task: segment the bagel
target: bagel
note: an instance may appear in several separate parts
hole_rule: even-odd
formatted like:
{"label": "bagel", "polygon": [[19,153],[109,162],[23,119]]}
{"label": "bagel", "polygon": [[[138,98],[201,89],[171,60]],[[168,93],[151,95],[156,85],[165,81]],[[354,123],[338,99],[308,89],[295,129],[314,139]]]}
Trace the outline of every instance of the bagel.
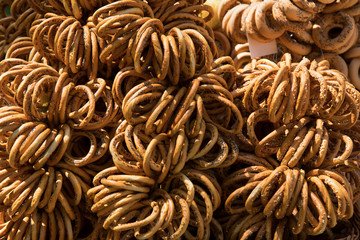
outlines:
{"label": "bagel", "polygon": [[242,5],[238,5],[227,12],[225,16],[222,21],[222,27],[226,35],[232,40],[238,43],[243,43],[247,42],[247,40],[246,36],[243,31],[240,30],[241,24],[241,20],[243,13],[247,8],[250,5],[240,4]]}
{"label": "bagel", "polygon": [[269,1],[265,1],[258,5],[256,9],[255,16],[255,20],[256,26],[259,32],[265,37],[274,39],[279,37],[283,34],[285,30],[276,22],[272,15],[271,9],[276,2],[276,1],[271,0]]}
{"label": "bagel", "polygon": [[298,22],[289,20],[286,16],[284,12],[281,8],[280,2],[277,2],[273,5],[272,10],[273,16],[274,18],[285,30],[293,32],[298,32],[311,26],[311,22],[310,21],[304,22]]}
{"label": "bagel", "polygon": [[292,4],[291,0],[279,0],[281,10],[283,11],[288,19],[292,21],[302,22],[306,22],[312,20],[315,16],[315,14],[310,12],[305,11],[298,7],[293,3]]}
{"label": "bagel", "polygon": [[341,72],[345,75],[348,76],[348,66],[344,59],[339,55],[334,53],[323,53],[323,55],[315,58],[316,61],[319,62],[323,60],[327,60],[330,64],[330,68],[335,69],[336,69]]}
{"label": "bagel", "polygon": [[360,57],[360,47],[356,47],[352,48],[345,53],[344,53],[343,57],[347,60],[349,59],[356,58]]}
{"label": "bagel", "polygon": [[[339,12],[335,14],[325,14],[318,19],[313,26],[312,32],[312,36],[315,43],[318,47],[324,50],[334,52],[343,47],[350,42],[354,35],[357,30],[355,23],[354,18],[342,12]],[[331,36],[332,32],[338,30],[340,27],[341,31],[336,37]]]}
{"label": "bagel", "polygon": [[301,9],[308,12],[314,13],[318,13],[322,11],[325,7],[326,5],[322,3],[316,1],[306,0],[292,0],[293,3]]}
{"label": "bagel", "polygon": [[295,38],[303,42],[310,44],[314,44],[314,42],[312,38],[311,31],[310,33],[306,30],[305,30],[298,32],[294,32],[293,34]]}
{"label": "bagel", "polygon": [[306,55],[310,53],[312,48],[310,44],[300,42],[295,38],[292,36],[291,36],[289,32],[285,32],[282,36],[278,38],[279,42],[286,47],[292,51],[290,52],[293,52],[302,55]]}
{"label": "bagel", "polygon": [[348,8],[342,11],[345,13],[351,16],[359,16],[360,14],[360,2],[357,3],[350,8]]}
{"label": "bagel", "polygon": [[235,0],[222,0],[220,4],[219,5],[217,14],[220,20],[223,20],[224,17],[228,11],[237,5],[237,1]]}
{"label": "bagel", "polygon": [[355,58],[353,59],[352,59],[349,65],[349,79],[352,84],[359,90],[360,88],[360,77],[359,73],[360,69],[360,58]]}
{"label": "bagel", "polygon": [[[274,38],[267,38],[260,33],[256,26],[255,20],[255,16],[256,10],[259,5],[259,3],[252,3],[248,8],[249,10],[244,12],[242,20],[245,19],[243,23],[245,24],[245,30],[247,34],[247,36],[249,36],[259,42],[269,42]],[[246,17],[245,15],[246,13]]]}
{"label": "bagel", "polygon": [[[334,3],[329,4],[324,8],[322,12],[325,13],[332,13],[337,12],[342,10],[347,9],[353,6],[358,3],[358,0],[346,0],[342,1],[335,1],[337,2],[331,1]],[[326,0],[321,0],[324,1],[328,1]]]}

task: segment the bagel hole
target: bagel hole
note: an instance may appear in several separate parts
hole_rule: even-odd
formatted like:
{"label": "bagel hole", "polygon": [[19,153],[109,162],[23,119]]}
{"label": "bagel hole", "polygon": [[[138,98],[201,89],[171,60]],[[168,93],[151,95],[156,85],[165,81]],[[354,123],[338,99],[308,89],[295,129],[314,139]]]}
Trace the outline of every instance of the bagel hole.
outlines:
{"label": "bagel hole", "polygon": [[359,148],[360,150],[360,143],[359,138],[358,140],[355,136],[353,139],[354,148],[353,146],[353,151],[351,156],[355,156],[354,157],[359,155],[360,153]]}
{"label": "bagel hole", "polygon": [[154,101],[159,99],[147,99],[141,102],[136,106],[135,106],[134,110],[137,112],[143,113],[144,112],[148,111],[154,107],[156,106],[157,101]]}
{"label": "bagel hole", "polygon": [[255,128],[255,133],[257,137],[260,141],[273,131],[274,129],[273,123],[264,121],[257,124]]}
{"label": "bagel hole", "polygon": [[12,6],[8,5],[4,8],[4,12],[5,16],[10,17],[11,15],[11,7]]}
{"label": "bagel hole", "polygon": [[82,136],[80,136],[73,142],[76,142],[70,152],[73,157],[82,157],[87,155],[90,150],[91,144],[90,139],[86,137]]}
{"label": "bagel hole", "polygon": [[90,237],[92,232],[94,229],[94,227],[90,219],[86,218],[83,218],[83,226],[80,231],[78,236],[76,237],[80,238],[83,238]]}
{"label": "bagel hole", "polygon": [[96,112],[106,112],[107,106],[103,98],[99,98],[95,105]]}
{"label": "bagel hole", "polygon": [[275,27],[276,28],[278,26],[276,20],[275,20],[273,15],[272,12],[271,8],[269,9],[265,12],[265,22],[267,26]]}
{"label": "bagel hole", "polygon": [[339,221],[335,227],[333,228],[332,229],[333,232],[339,234],[343,235],[343,237],[349,236],[348,235],[351,231],[351,224],[350,226],[349,222],[343,221]]}
{"label": "bagel hole", "polygon": [[331,28],[328,32],[328,37],[331,39],[333,39],[339,36],[341,33],[343,29],[340,27],[335,27]]}
{"label": "bagel hole", "polygon": [[75,195],[75,190],[72,184],[68,178],[63,175],[64,181],[63,179],[62,192],[64,196],[69,202],[69,203],[74,200],[76,196]]}
{"label": "bagel hole", "polygon": [[221,148],[217,139],[212,139],[211,137],[211,133],[207,132],[206,132],[205,136],[200,148],[201,150],[205,148],[210,141],[217,141],[214,145],[202,158],[204,158],[210,161],[218,156],[221,152]]}

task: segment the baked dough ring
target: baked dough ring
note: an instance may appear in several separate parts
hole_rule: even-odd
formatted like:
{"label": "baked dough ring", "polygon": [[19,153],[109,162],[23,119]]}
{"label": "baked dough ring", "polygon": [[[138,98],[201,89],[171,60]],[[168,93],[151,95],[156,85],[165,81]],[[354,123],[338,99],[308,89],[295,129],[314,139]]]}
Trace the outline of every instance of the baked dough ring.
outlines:
{"label": "baked dough ring", "polygon": [[[267,38],[261,34],[257,28],[255,18],[256,20],[256,10],[259,5],[259,3],[253,3],[248,7],[248,11],[244,12],[242,20],[244,19],[244,23],[245,25],[242,24],[242,27],[245,26],[245,28],[247,35],[248,36],[260,42],[268,42],[272,40],[273,38],[274,37],[268,38]],[[246,16],[244,15],[247,14]]]}
{"label": "baked dough ring", "polygon": [[345,13],[351,16],[359,16],[360,14],[360,2],[357,3],[350,8],[348,8],[342,11]]}
{"label": "baked dough ring", "polygon": [[348,76],[348,66],[344,59],[339,55],[334,53],[323,53],[323,55],[315,58],[316,61],[319,62],[323,60],[327,60],[330,64],[330,66],[332,69],[336,69],[345,75]]}
{"label": "baked dough ring", "polygon": [[311,32],[312,32],[312,25],[311,28],[302,30],[303,31],[298,32],[294,32],[293,34],[295,38],[302,42],[307,43],[313,45],[311,44],[315,44],[314,43]]}
{"label": "baked dough ring", "polygon": [[359,28],[357,27],[356,26],[355,31],[350,40],[343,45],[344,46],[340,48],[335,51],[335,53],[340,54],[342,54],[347,51],[352,47],[355,46],[358,40],[359,36]]}
{"label": "baked dough ring", "polygon": [[241,4],[242,5],[238,5],[227,12],[225,16],[222,21],[222,28],[227,36],[232,40],[238,43],[246,43],[247,41],[246,35],[244,33],[240,28],[241,28],[241,20],[243,12],[246,10],[249,5]]}
{"label": "baked dough ring", "polygon": [[298,7],[293,3],[292,4],[291,0],[279,0],[281,10],[283,11],[288,19],[292,21],[301,22],[306,22],[312,20],[315,16],[315,14],[310,12],[305,11]]}
{"label": "baked dough ring", "polygon": [[349,50],[343,55],[344,59],[348,60],[353,58],[357,58],[360,57],[360,47],[356,47],[352,48]]}
{"label": "baked dough ring", "polygon": [[301,9],[308,12],[314,13],[318,13],[322,11],[325,7],[326,5],[322,3],[316,1],[306,0],[292,0],[293,3]]}
{"label": "baked dough ring", "polygon": [[277,1],[269,0],[270,1],[265,1],[260,4],[256,9],[255,16],[255,20],[256,26],[259,32],[265,37],[274,39],[279,37],[283,34],[285,30],[276,22],[272,15],[268,16],[267,17],[267,12],[272,10],[271,9],[276,2]]}
{"label": "baked dough ring", "polygon": [[[336,15],[332,14],[326,14],[317,20],[313,26],[312,36],[315,43],[318,47],[324,50],[334,52],[338,52],[338,49],[343,48],[345,46],[351,48],[346,44],[349,44],[353,38],[356,33],[357,29],[355,23],[354,18],[342,12],[338,12]],[[339,35],[333,38],[329,34],[331,30],[338,28],[342,28],[342,29]]]}
{"label": "baked dough ring", "polygon": [[337,1],[330,4],[325,7],[322,12],[325,13],[332,13],[340,11],[346,9],[350,8],[355,5],[358,1],[359,0],[346,0],[338,2]]}
{"label": "baked dough ring", "polygon": [[360,69],[360,58],[355,58],[353,59],[352,59],[349,65],[349,79],[352,84],[359,90],[360,88],[360,77],[359,73]]}
{"label": "baked dough ring", "polygon": [[228,11],[233,8],[233,7],[237,5],[237,1],[235,0],[222,0],[220,4],[218,10],[217,14],[218,14],[220,20],[222,21],[227,12]]}
{"label": "baked dough ring", "polygon": [[319,2],[327,5],[332,3],[336,1],[334,0],[318,0]]}
{"label": "baked dough ring", "polygon": [[225,34],[221,31],[216,31],[215,29],[214,33],[215,41],[217,46],[218,52],[218,57],[226,56],[230,55],[231,51],[231,44],[229,40]]}
{"label": "baked dough ring", "polygon": [[303,29],[307,29],[307,27],[311,26],[311,22],[310,21],[304,22],[298,22],[289,20],[286,16],[284,12],[281,8],[280,2],[276,2],[273,6],[272,8],[272,12],[275,20],[281,25],[282,25],[284,29],[289,31],[294,32],[302,31]]}
{"label": "baked dough ring", "polygon": [[299,42],[298,40],[290,36],[289,32],[286,32],[278,39],[280,43],[286,47],[292,52],[302,55],[307,55],[311,52],[312,48],[312,47],[310,44],[304,43]]}

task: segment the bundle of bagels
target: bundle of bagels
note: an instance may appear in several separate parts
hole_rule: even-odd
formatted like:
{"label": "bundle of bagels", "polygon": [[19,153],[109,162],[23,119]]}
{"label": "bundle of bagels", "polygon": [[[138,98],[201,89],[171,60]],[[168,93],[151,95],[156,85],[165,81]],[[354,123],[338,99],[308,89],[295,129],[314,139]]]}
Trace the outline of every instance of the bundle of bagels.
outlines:
{"label": "bundle of bagels", "polygon": [[[360,239],[360,43],[359,39],[360,1],[354,0],[131,0],[0,0],[0,240],[162,240],[205,240],[272,239],[276,240],[299,239]],[[258,51],[272,45],[271,54]]]}

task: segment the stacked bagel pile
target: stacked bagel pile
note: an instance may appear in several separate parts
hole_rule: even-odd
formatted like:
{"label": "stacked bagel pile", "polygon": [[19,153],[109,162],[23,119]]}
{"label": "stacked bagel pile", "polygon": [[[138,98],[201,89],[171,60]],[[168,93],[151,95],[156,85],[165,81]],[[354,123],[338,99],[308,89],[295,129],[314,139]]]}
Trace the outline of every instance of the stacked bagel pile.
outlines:
{"label": "stacked bagel pile", "polygon": [[[269,1],[239,4],[233,1],[209,2],[198,0],[63,0],[16,0],[0,3],[0,71],[0,239],[108,239],[266,239],[304,239],[348,236],[359,237],[359,221],[360,177],[358,156],[360,152],[360,93],[347,79],[346,74],[332,68],[328,61],[295,60],[288,52],[275,62],[265,58],[250,60],[245,32],[260,42],[283,37],[291,30],[303,27],[309,30],[319,15],[331,10],[335,3],[317,2],[310,11],[304,4],[308,1]],[[342,14],[352,14],[352,3],[342,3]],[[223,20],[223,29],[215,29],[216,17]],[[280,13],[275,17],[266,19],[269,10]],[[303,6],[301,15],[292,3]],[[239,38],[242,45],[235,45]],[[357,34],[358,29],[349,28]]]}
{"label": "stacked bagel pile", "polygon": [[[36,1],[16,1],[11,4],[11,14],[5,31],[13,31],[14,35],[4,33],[3,59],[0,64],[1,106],[0,110],[1,168],[0,180],[1,226],[0,237],[6,239],[168,239],[196,238],[207,239],[217,234],[222,237],[222,226],[213,216],[213,212],[222,206],[221,187],[211,169],[228,167],[236,161],[239,151],[233,135],[241,132],[243,121],[240,111],[233,102],[230,90],[235,84],[236,71],[231,58],[223,55],[230,50],[230,42],[222,33],[216,33],[205,23],[213,17],[213,9],[197,1],[141,1],[137,0],[111,1]],[[204,12],[209,16],[204,19],[199,15]]]}
{"label": "stacked bagel pile", "polygon": [[284,0],[278,1],[255,1],[248,4],[238,2],[234,0],[222,1],[218,9],[218,15],[222,22],[222,26],[224,30],[232,40],[239,43],[243,43],[247,41],[247,36],[261,42],[268,42],[274,39],[278,39],[280,44],[284,45],[292,53],[303,55],[308,55],[315,47],[327,52],[331,52],[341,54],[345,52],[357,42],[359,32],[356,24],[360,15],[359,7],[360,5],[358,1],[335,1],[331,0],[319,1]]}
{"label": "stacked bagel pile", "polygon": [[218,17],[220,18],[222,28],[227,35],[234,43],[243,44],[247,42],[247,36],[248,36],[260,42],[268,42],[276,39],[280,52],[284,53],[288,52],[292,53],[293,57],[298,61],[304,56],[320,61],[325,59],[329,61],[332,67],[343,72],[358,89],[360,89],[360,80],[358,75],[359,67],[358,41],[359,37],[359,27],[360,5],[360,1],[311,1],[293,0],[271,1],[272,0],[250,2],[231,0],[223,0],[218,7]]}
{"label": "stacked bagel pile", "polygon": [[358,122],[360,94],[341,72],[329,68],[328,61],[312,62],[305,58],[299,63],[293,62],[289,54],[285,54],[278,63],[263,59],[255,60],[240,70],[241,85],[232,92],[235,102],[246,120],[246,126],[238,137],[242,147],[255,154],[242,154],[239,162],[225,173],[223,183],[226,213],[232,216],[224,223],[229,234],[227,239],[237,239],[255,236],[261,239],[268,235],[273,239],[306,239],[316,235],[322,239],[333,231],[337,225],[347,223],[349,231],[354,230],[349,219],[354,215],[354,205],[359,201],[358,188],[358,166]]}

